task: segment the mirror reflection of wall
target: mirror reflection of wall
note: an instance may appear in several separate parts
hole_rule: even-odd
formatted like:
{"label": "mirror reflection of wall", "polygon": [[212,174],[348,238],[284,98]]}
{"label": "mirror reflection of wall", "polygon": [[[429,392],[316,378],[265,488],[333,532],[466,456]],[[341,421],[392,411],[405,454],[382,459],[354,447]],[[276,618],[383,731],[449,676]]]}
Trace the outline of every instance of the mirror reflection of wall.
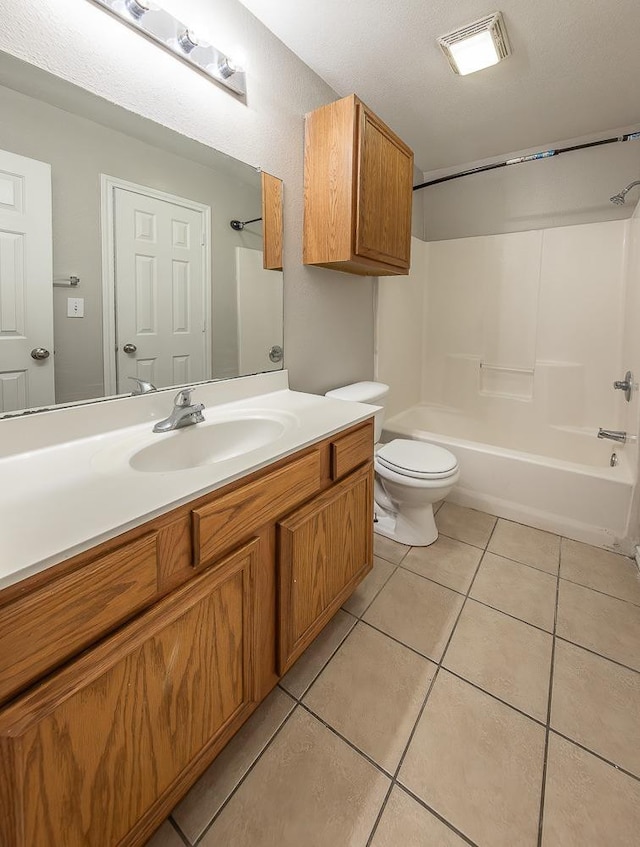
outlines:
{"label": "mirror reflection of wall", "polygon": [[[55,354],[44,366],[54,365],[56,403],[67,403],[125,391],[122,377],[135,374],[158,381],[158,387],[210,378],[225,378],[251,372],[263,361],[262,370],[282,367],[268,359],[269,348],[282,344],[282,274],[265,270],[274,289],[279,319],[272,323],[265,355],[248,357],[242,353],[242,325],[250,326],[258,301],[242,295],[248,272],[258,262],[240,263],[237,248],[262,256],[262,226],[260,220],[236,232],[229,225],[231,219],[247,220],[261,217],[261,177],[257,170],[160,127],[152,134],[153,124],[84,92],[77,102],[92,100],[91,119],[50,103],[13,88],[0,87],[0,113],[11,118],[0,123],[0,150],[50,165],[53,216],[53,317]],[[109,345],[103,350],[103,287],[108,273],[118,294],[118,308],[106,299],[105,307],[113,310],[120,379],[110,379]],[[193,332],[202,336],[193,340],[194,349],[203,349],[203,363],[191,365],[179,343],[172,360],[171,335],[180,341]],[[106,220],[105,190],[121,194],[110,207],[116,220]],[[171,365],[153,365],[154,356],[163,346]],[[125,185],[104,187],[106,176],[135,185],[128,193]],[[51,399],[29,396],[24,406],[50,405]],[[161,344],[156,335],[162,320],[170,333]],[[122,348],[126,343],[145,349],[123,357]],[[131,239],[117,228],[128,214]],[[4,412],[20,398],[7,390]],[[81,279],[77,287],[64,286],[72,275]],[[0,376],[7,371],[0,346]],[[0,172],[12,170],[4,166],[0,152]],[[250,310],[239,320],[239,307]],[[113,250],[113,262],[104,260],[109,251]],[[117,323],[128,317],[126,330]],[[198,277],[203,275],[204,287],[198,288]],[[245,282],[237,285],[240,272]],[[139,199],[143,207],[129,201]]]}

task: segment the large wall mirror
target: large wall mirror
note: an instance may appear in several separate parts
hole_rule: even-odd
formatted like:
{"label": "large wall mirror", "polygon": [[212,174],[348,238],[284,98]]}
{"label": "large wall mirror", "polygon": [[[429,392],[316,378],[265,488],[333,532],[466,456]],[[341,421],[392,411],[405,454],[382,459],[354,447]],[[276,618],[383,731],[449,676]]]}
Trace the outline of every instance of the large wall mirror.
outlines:
{"label": "large wall mirror", "polygon": [[161,387],[232,377],[282,368],[283,335],[283,273],[263,268],[262,177],[260,171],[132,113],[5,54],[0,54],[0,371],[0,415],[132,392],[133,376]]}

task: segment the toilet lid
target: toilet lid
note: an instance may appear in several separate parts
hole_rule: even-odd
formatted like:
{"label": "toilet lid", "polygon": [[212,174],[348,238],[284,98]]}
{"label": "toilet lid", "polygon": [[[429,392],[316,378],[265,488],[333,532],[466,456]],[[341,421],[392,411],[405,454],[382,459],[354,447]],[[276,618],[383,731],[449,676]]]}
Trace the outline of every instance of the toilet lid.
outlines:
{"label": "toilet lid", "polygon": [[396,439],[381,447],[375,456],[383,466],[402,475],[415,478],[430,479],[441,478],[451,475],[456,471],[458,464],[455,456],[449,451],[441,447],[424,442],[404,439]]}

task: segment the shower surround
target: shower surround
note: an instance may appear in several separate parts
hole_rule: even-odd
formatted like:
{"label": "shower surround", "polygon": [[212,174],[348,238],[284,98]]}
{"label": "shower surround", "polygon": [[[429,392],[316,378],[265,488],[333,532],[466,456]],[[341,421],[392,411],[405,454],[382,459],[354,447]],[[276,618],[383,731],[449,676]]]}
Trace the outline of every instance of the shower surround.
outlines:
{"label": "shower surround", "polygon": [[[633,219],[425,243],[414,238],[412,275],[400,285],[379,280],[377,330],[377,377],[391,386],[388,421],[384,438],[413,437],[440,444],[455,452],[461,464],[461,480],[450,499],[595,544],[632,552],[638,533],[635,488],[638,460],[638,398],[635,390],[630,405],[611,384],[629,368],[640,377],[640,216]],[[626,430],[632,438],[624,445],[595,438],[599,427]]]}

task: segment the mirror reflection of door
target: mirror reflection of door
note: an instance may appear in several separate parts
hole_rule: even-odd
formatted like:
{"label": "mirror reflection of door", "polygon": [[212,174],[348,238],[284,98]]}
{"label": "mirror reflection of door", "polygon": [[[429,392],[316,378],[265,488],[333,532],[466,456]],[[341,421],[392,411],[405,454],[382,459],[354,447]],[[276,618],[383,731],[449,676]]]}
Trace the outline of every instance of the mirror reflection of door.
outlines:
{"label": "mirror reflection of door", "polygon": [[236,270],[238,317],[238,356],[240,373],[249,374],[281,369],[282,359],[283,276],[281,272],[263,269],[263,251],[236,246]]}
{"label": "mirror reflection of door", "polygon": [[160,387],[189,383],[210,378],[210,350],[208,310],[209,290],[207,264],[209,233],[209,210],[201,205],[150,189],[113,187],[113,234],[117,393],[127,393],[133,388],[129,377],[136,377]]}
{"label": "mirror reflection of door", "polygon": [[50,405],[54,403],[52,238],[51,170],[49,164],[0,150],[0,413],[36,406]]}

